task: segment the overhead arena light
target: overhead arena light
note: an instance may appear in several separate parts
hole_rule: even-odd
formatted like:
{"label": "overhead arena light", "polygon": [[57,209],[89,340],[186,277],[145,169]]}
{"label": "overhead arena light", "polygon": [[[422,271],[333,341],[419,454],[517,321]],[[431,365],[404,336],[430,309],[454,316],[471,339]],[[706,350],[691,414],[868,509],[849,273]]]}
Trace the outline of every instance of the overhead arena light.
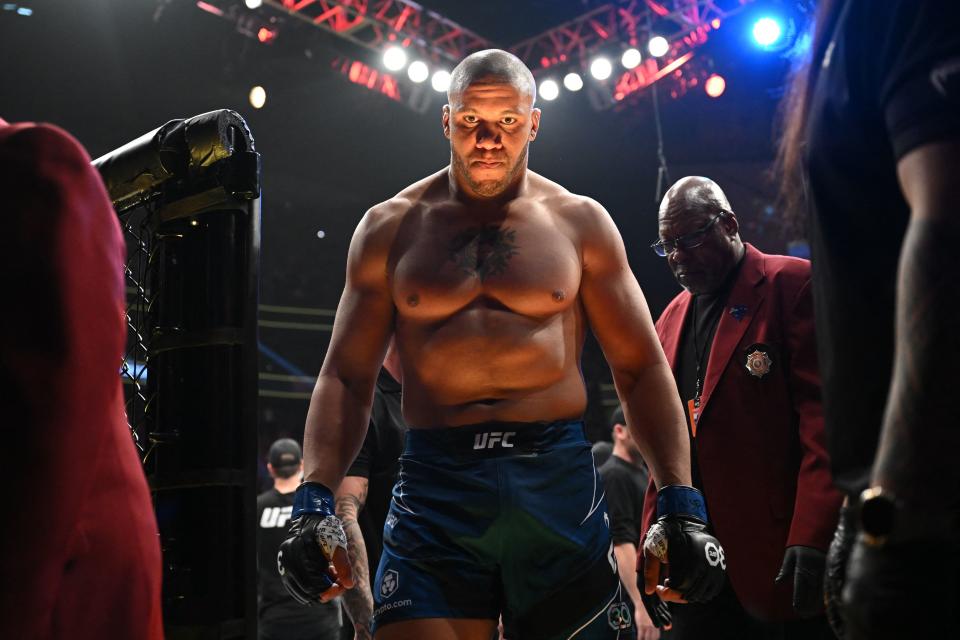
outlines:
{"label": "overhead arena light", "polygon": [[410,80],[416,83],[423,83],[429,76],[429,69],[426,63],[417,59],[409,65],[407,73]]}
{"label": "overhead arena light", "polygon": [[261,86],[257,85],[252,88],[249,93],[249,101],[252,107],[256,109],[260,109],[265,105],[266,97],[266,90]]}
{"label": "overhead arena light", "polygon": [[433,75],[431,81],[431,85],[433,89],[439,92],[446,92],[450,85],[451,76],[449,72],[444,70],[438,70]]}
{"label": "overhead arena light", "polygon": [[706,79],[704,86],[705,91],[710,98],[718,98],[725,92],[726,82],[722,75],[717,74],[713,74]]}
{"label": "overhead arena light", "polygon": [[266,44],[271,42],[276,39],[277,35],[277,31],[273,29],[266,27],[261,27],[257,33],[257,37],[260,42]]}
{"label": "overhead arena light", "polygon": [[648,50],[651,56],[658,58],[666,54],[669,50],[669,44],[665,37],[659,36],[653,36],[648,43]]}
{"label": "overhead arena light", "polygon": [[542,81],[539,87],[539,94],[544,100],[551,101],[557,98],[559,94],[559,86],[556,81],[550,79]]}
{"label": "overhead arena light", "polygon": [[390,46],[384,51],[383,58],[383,63],[384,67],[391,71],[400,71],[407,63],[407,54],[401,47],[395,46]]}
{"label": "overhead arena light", "polygon": [[583,87],[583,79],[577,72],[570,72],[564,77],[563,81],[564,87],[571,91],[575,92],[581,90]]}
{"label": "overhead arena light", "polygon": [[604,80],[610,77],[612,73],[612,65],[608,59],[604,57],[598,57],[591,63],[590,70],[592,76],[598,80]]}
{"label": "overhead arena light", "polygon": [[262,0],[245,0],[245,4],[248,9],[254,10],[258,8],[262,5]]}
{"label": "overhead arena light", "polygon": [[627,69],[632,69],[637,67],[642,60],[642,54],[637,48],[629,48],[622,53],[621,60],[622,65]]}
{"label": "overhead arena light", "polygon": [[755,21],[752,28],[752,35],[755,43],[764,48],[771,48],[776,46],[780,41],[784,33],[784,29],[780,21],[770,16],[765,16]]}

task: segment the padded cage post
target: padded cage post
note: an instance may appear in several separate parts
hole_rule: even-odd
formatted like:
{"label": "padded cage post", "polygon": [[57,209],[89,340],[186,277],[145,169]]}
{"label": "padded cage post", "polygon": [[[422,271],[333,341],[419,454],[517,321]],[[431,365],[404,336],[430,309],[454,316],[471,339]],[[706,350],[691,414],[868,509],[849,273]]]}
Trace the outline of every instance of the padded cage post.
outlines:
{"label": "padded cage post", "polygon": [[130,429],[141,451],[160,530],[164,564],[163,613],[167,638],[256,638],[256,592],[257,318],[260,233],[260,159],[245,121],[234,111],[222,110],[171,122],[96,160],[127,237],[128,349],[122,368]]}

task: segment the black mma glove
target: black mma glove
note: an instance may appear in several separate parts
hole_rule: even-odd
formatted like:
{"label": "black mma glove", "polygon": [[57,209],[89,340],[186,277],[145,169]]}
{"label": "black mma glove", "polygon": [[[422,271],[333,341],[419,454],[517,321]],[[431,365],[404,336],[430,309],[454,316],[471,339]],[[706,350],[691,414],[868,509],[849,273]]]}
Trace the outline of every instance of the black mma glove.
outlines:
{"label": "black mma glove", "polygon": [[718,540],[707,532],[707,519],[705,502],[699,491],[692,487],[679,485],[662,487],[657,494],[657,506],[658,520],[649,530],[644,543],[645,565],[648,572],[658,572],[660,563],[669,564],[669,577],[665,585],[678,592],[689,602],[706,602],[718,595],[726,579],[725,554]]}
{"label": "black mma glove", "polygon": [[842,601],[842,593],[846,577],[846,567],[856,535],[855,511],[845,502],[840,510],[838,524],[826,556],[824,587],[824,600],[826,616],[830,626],[837,638],[845,638],[844,615]]}
{"label": "black mma glove", "polygon": [[816,616],[823,610],[823,590],[826,555],[823,551],[811,547],[796,545],[786,548],[781,568],[775,580],[776,584],[792,578],[793,589],[792,606],[796,613],[803,618]]}
{"label": "black mma glove", "polygon": [[641,587],[640,595],[643,606],[654,625],[662,630],[669,628],[672,624],[672,617],[667,604],[656,594],[647,594]]}
{"label": "black mma glove", "polygon": [[642,550],[638,555],[637,568],[638,584],[642,604],[653,624],[655,626],[662,630],[670,628],[672,624],[672,617],[667,604],[656,593],[650,594],[646,593],[643,582],[645,561]]}
{"label": "black mma glove", "polygon": [[[340,520],[334,513],[334,502],[332,492],[319,483],[308,482],[300,485],[295,493],[290,536],[280,546],[277,558],[278,571],[285,587],[292,597],[302,604],[309,605],[317,603],[323,594],[345,580],[337,580],[336,570],[331,571],[331,563],[335,562],[342,570],[346,556],[346,539]],[[352,585],[347,561],[346,566],[346,586]]]}

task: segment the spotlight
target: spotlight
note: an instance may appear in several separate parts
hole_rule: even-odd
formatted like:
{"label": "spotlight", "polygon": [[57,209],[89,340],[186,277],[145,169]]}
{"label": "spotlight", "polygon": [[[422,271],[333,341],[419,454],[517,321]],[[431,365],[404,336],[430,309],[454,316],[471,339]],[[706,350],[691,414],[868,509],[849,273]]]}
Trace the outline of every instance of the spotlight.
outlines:
{"label": "spotlight", "polygon": [[598,80],[604,80],[610,77],[612,73],[612,65],[608,59],[603,57],[599,57],[592,62],[590,68],[591,75]]}
{"label": "spotlight", "polygon": [[551,101],[557,98],[559,94],[559,87],[555,80],[549,79],[540,83],[539,90],[539,94],[544,100]]}
{"label": "spotlight", "polygon": [[638,66],[642,59],[641,52],[635,48],[629,48],[623,52],[621,59],[622,65],[627,69],[632,69]]}
{"label": "spotlight", "polygon": [[410,80],[416,83],[423,83],[429,76],[429,70],[427,65],[423,61],[417,60],[409,65],[407,74]]}
{"label": "spotlight", "polygon": [[583,80],[579,74],[574,72],[571,72],[566,75],[563,80],[564,86],[569,90],[575,92],[581,90],[583,86]]}
{"label": "spotlight", "polygon": [[724,93],[726,86],[725,78],[718,74],[714,74],[707,78],[704,85],[705,91],[710,98],[718,98]]}
{"label": "spotlight", "polygon": [[252,88],[249,93],[249,101],[252,107],[258,110],[264,106],[266,99],[266,90],[261,86],[257,85]]}
{"label": "spotlight", "polygon": [[397,71],[406,66],[407,60],[406,52],[401,48],[397,46],[391,46],[386,49],[383,55],[383,64],[389,71]]}
{"label": "spotlight", "polygon": [[752,29],[752,34],[755,41],[759,46],[766,48],[776,45],[783,35],[783,27],[779,21],[771,17],[762,17],[755,22]]}
{"label": "spotlight", "polygon": [[262,0],[245,0],[245,4],[247,8],[253,10],[259,8],[262,4]]}
{"label": "spotlight", "polygon": [[451,76],[449,72],[444,70],[438,70],[432,75],[431,84],[433,89],[439,92],[446,92],[450,85]]}
{"label": "spotlight", "polygon": [[669,49],[669,44],[665,37],[659,36],[654,36],[649,40],[648,47],[649,53],[654,57],[660,58],[667,53]]}

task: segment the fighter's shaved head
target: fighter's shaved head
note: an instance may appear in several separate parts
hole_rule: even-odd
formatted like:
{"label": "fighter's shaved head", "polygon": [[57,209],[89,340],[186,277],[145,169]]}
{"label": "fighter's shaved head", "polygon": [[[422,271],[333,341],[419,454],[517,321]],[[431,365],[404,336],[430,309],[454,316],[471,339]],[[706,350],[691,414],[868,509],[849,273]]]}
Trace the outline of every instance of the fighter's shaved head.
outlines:
{"label": "fighter's shaved head", "polygon": [[720,210],[731,211],[731,206],[726,196],[718,184],[708,178],[699,176],[688,176],[677,181],[666,193],[661,203],[659,213],[660,217],[696,212],[708,212]]}
{"label": "fighter's shaved head", "polygon": [[501,83],[513,85],[521,94],[530,97],[532,107],[536,97],[536,85],[533,75],[523,62],[511,53],[498,49],[488,49],[471,54],[462,60],[453,70],[447,94],[449,103],[454,104],[457,97],[469,86],[479,82]]}

